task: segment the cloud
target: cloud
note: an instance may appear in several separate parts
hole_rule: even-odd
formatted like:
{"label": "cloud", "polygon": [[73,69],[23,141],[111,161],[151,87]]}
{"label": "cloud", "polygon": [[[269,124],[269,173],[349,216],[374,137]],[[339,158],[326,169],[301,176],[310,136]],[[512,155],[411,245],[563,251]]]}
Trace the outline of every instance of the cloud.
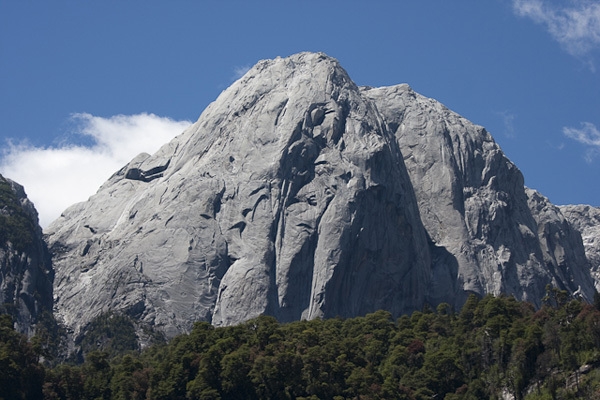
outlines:
{"label": "cloud", "polygon": [[234,71],[233,80],[235,80],[239,79],[247,73],[251,68],[251,66],[247,65],[243,66],[239,66],[234,68]]}
{"label": "cloud", "polygon": [[515,127],[514,125],[514,121],[516,117],[515,115],[507,111],[502,111],[504,112],[497,112],[496,114],[500,116],[503,122],[504,128],[504,135],[509,138],[514,138],[516,135]]}
{"label": "cloud", "polygon": [[584,157],[588,163],[591,163],[596,156],[600,154],[600,132],[594,124],[587,122],[583,122],[581,128],[579,129],[568,127],[563,127],[563,133],[568,137],[588,147]]}
{"label": "cloud", "polygon": [[41,227],[45,227],[60,215],[63,210],[74,203],[83,201],[96,192],[99,186],[140,152],[153,153],[190,125],[190,121],[177,121],[146,113],[134,115],[119,115],[106,118],[85,114],[75,114],[71,118],[74,128],[71,142],[80,142],[76,144],[65,142],[55,147],[36,147],[23,143],[18,144],[10,143],[0,156],[0,173],[24,186],[29,198],[33,201],[39,214]]}
{"label": "cloud", "polygon": [[578,57],[583,57],[593,50],[600,47],[600,2],[588,0],[579,0],[572,2],[570,7],[553,5],[546,1],[538,0],[513,0],[513,7],[516,14],[523,17],[531,18],[534,22],[545,25],[551,36],[563,46],[567,52]]}

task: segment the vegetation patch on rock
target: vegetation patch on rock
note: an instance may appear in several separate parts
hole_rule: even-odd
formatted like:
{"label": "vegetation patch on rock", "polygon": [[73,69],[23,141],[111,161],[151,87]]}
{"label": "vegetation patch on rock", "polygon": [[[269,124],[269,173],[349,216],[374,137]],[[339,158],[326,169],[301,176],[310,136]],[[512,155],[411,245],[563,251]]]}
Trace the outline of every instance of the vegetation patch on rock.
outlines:
{"label": "vegetation patch on rock", "polygon": [[30,217],[22,207],[18,198],[9,181],[0,175],[0,246],[5,246],[7,242],[10,242],[15,250],[23,251],[33,244],[34,240],[34,233],[36,229]]}

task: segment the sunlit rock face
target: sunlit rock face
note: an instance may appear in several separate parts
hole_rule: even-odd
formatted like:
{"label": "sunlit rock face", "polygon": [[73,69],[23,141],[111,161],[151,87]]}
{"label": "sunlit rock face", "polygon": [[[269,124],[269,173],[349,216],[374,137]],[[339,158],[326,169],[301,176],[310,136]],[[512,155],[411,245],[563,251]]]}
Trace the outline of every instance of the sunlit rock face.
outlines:
{"label": "sunlit rock face", "polygon": [[[260,62],[216,99],[194,125],[152,155],[141,154],[115,174],[88,201],[72,206],[46,230],[56,272],[55,295],[57,315],[77,336],[97,314],[115,309],[170,336],[188,331],[194,321],[205,320],[217,325],[232,325],[266,313],[284,321],[341,316],[350,317],[386,308],[396,316],[445,301],[460,307],[468,293],[505,293],[539,304],[547,282],[592,297],[594,288],[586,265],[576,265],[583,255],[583,246],[559,255],[544,229],[564,220],[558,211],[547,219],[523,185],[522,174],[505,156],[486,131],[404,85],[378,89],[357,87],[336,60],[321,54],[305,53]],[[570,245],[559,235],[551,241],[565,249]]]}
{"label": "sunlit rock face", "polygon": [[195,320],[207,320],[216,325],[231,325],[265,313],[286,321],[308,318],[360,315],[383,308],[397,315],[423,307],[431,278],[429,245],[400,149],[373,104],[364,98],[337,61],[320,54],[303,53],[290,58],[262,61],[212,103],[193,126],[152,156],[142,154],[109,179],[92,198],[65,211],[48,229],[48,239],[53,252],[56,271],[56,301],[59,317],[76,332],[98,313],[116,308],[163,330],[169,336],[188,330]]}
{"label": "sunlit rock face", "polygon": [[17,183],[0,175],[0,312],[10,314],[13,318],[16,330],[30,336],[35,333],[35,328],[40,319],[47,313],[46,318],[52,314],[53,303],[52,292],[53,274],[49,252],[42,237],[42,232],[38,222],[38,215],[33,204],[27,197],[23,187]]}

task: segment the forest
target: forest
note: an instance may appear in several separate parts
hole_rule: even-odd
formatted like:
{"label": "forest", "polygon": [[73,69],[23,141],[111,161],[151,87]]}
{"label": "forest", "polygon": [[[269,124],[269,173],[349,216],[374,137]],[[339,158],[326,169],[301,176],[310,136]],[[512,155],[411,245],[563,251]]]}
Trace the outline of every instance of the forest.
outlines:
{"label": "forest", "polygon": [[454,311],[447,303],[393,319],[388,312],[380,311],[357,318],[302,321],[283,324],[266,315],[236,326],[216,328],[205,322],[196,322],[190,333],[140,349],[130,319],[117,314],[107,314],[98,319],[89,336],[79,344],[82,350],[81,359],[64,360],[52,354],[61,336],[42,330],[29,339],[13,330],[10,315],[0,315],[0,399],[336,399],[536,399],[600,399],[600,296],[591,304],[568,297],[566,292],[548,286],[541,309],[507,296],[470,296],[460,311]]}

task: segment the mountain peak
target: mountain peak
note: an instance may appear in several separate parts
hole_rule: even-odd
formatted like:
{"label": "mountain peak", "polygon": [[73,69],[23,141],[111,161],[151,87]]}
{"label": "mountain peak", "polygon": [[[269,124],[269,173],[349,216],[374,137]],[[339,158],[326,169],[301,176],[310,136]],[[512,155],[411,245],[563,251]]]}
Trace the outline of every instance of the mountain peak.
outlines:
{"label": "mountain peak", "polygon": [[189,330],[193,321],[205,320],[217,325],[231,325],[265,313],[284,321],[322,317],[348,317],[385,309],[397,315],[444,301],[460,306],[469,293],[506,293],[538,304],[548,283],[574,291],[580,285],[585,296],[591,296],[593,286],[580,263],[584,248],[573,245],[573,252],[561,256],[551,250],[570,247],[578,237],[550,237],[550,231],[564,222],[559,211],[545,214],[530,208],[520,173],[487,132],[432,100],[415,93],[407,84],[388,88],[358,88],[337,61],[321,53],[304,53],[259,62],[208,106],[195,124],[152,155],[141,154],[119,171],[88,201],[71,207],[47,229],[56,269],[56,301],[59,317],[78,335],[100,311],[117,310],[170,336]]}

